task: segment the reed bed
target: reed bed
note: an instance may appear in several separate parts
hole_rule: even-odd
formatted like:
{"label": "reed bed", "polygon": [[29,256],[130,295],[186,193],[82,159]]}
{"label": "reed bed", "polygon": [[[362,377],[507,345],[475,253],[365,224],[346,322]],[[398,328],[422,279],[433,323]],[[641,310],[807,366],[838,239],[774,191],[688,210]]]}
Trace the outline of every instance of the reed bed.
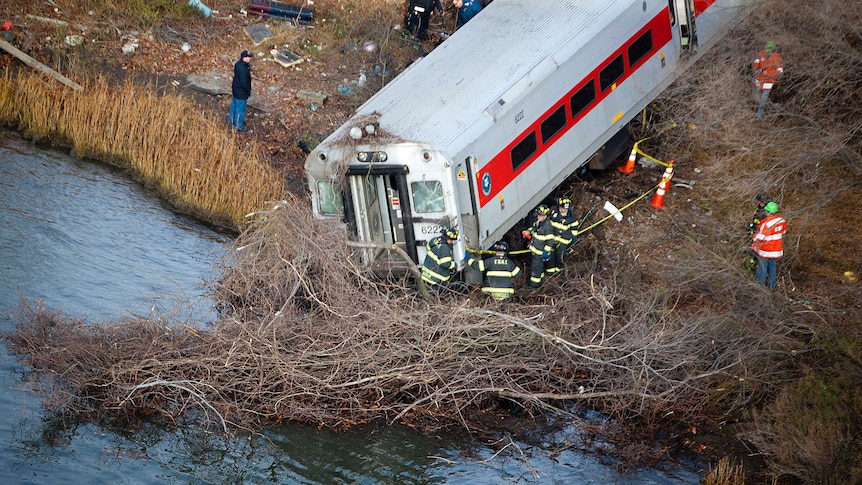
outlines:
{"label": "reed bed", "polygon": [[160,95],[129,82],[114,88],[101,79],[91,82],[83,93],[62,89],[45,78],[31,74],[12,75],[8,73],[0,81],[0,120],[37,140],[72,147],[77,156],[105,161],[128,169],[143,182],[155,189],[180,211],[237,230],[243,223],[245,215],[265,206],[266,202],[281,199],[285,189],[283,180],[265,161],[263,152],[255,142],[240,139],[224,124],[214,121],[192,102],[178,95]]}

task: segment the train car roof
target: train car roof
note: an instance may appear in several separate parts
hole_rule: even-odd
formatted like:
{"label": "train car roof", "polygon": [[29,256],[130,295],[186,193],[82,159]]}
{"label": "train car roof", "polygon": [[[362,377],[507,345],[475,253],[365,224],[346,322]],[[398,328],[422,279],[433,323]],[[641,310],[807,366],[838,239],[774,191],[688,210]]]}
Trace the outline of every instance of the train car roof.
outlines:
{"label": "train car roof", "polygon": [[[356,117],[379,114],[380,128],[393,137],[407,141],[425,142],[439,148],[446,147],[452,157],[472,140],[470,136],[458,137],[479,122],[492,123],[491,114],[485,112],[506,95],[513,96],[511,89],[544,72],[552,71],[577,49],[609,26],[620,13],[633,4],[632,0],[496,0],[426,56],[416,61],[357,110]],[[349,124],[334,132],[331,138],[341,138]],[[617,27],[621,43],[630,32]]]}

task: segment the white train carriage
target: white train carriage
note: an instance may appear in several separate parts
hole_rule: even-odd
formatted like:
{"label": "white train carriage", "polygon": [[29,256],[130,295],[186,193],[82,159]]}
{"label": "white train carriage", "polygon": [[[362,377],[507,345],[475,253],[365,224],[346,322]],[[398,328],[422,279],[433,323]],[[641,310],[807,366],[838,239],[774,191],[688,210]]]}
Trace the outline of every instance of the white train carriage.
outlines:
{"label": "white train carriage", "polygon": [[424,58],[418,60],[357,109],[357,113],[309,154],[305,165],[315,218],[345,221],[352,238],[368,245],[360,251],[365,264],[392,264],[391,254],[382,247],[398,245],[418,263],[423,262],[425,241],[440,234],[442,226],[458,227],[462,235],[454,251],[459,260],[465,248],[488,248],[577,169],[587,164],[602,169],[628,144],[626,124],[748,12],[752,0],[496,0]]}

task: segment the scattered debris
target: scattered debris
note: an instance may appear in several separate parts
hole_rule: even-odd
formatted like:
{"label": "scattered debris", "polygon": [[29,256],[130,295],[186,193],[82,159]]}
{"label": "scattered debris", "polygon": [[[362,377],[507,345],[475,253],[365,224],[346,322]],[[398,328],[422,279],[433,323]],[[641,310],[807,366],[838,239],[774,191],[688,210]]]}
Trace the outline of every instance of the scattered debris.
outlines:
{"label": "scattered debris", "polygon": [[231,94],[230,79],[221,73],[213,71],[209,71],[199,75],[188,75],[186,80],[191,88],[208,94],[214,95]]}
{"label": "scattered debris", "polygon": [[284,67],[290,67],[298,64],[303,62],[302,58],[286,49],[276,50],[271,51],[274,60],[278,63]]}
{"label": "scattered debris", "polygon": [[302,90],[298,90],[296,96],[300,99],[306,100],[318,105],[323,105],[328,96],[327,94],[318,91]]}
{"label": "scattered debris", "polygon": [[4,50],[25,64],[45,74],[50,76],[56,80],[69,87],[78,91],[84,91],[84,88],[70,79],[57,72],[23,52],[5,40],[0,39],[0,50]]}
{"label": "scattered debris", "polygon": [[65,43],[70,46],[73,47],[82,45],[84,42],[84,37],[80,35],[67,35],[64,40]]}
{"label": "scattered debris", "polygon": [[307,24],[312,21],[314,13],[314,9],[310,7],[304,7],[291,5],[275,1],[265,0],[253,0],[248,8],[248,12],[252,14],[263,15],[284,20],[295,20],[303,24]]}
{"label": "scattered debris", "polygon": [[196,8],[206,17],[210,17],[214,11],[199,0],[189,0],[188,5]]}
{"label": "scattered debris", "polygon": [[255,47],[268,39],[274,37],[274,35],[266,24],[254,24],[243,28],[243,30],[253,42]]}
{"label": "scattered debris", "polygon": [[69,26],[69,22],[67,22],[62,20],[45,17],[28,14],[26,17],[30,19],[36,20],[41,22],[48,23],[59,26]]}
{"label": "scattered debris", "polygon": [[603,208],[619,222],[623,220],[622,214],[617,207],[614,206],[610,201],[606,201]]}

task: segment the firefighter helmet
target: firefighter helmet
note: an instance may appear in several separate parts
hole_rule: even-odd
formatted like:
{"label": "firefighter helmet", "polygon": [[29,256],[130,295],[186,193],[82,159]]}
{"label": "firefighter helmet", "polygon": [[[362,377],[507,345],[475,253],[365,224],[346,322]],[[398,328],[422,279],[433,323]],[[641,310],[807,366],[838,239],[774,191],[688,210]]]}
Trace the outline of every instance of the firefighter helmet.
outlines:
{"label": "firefighter helmet", "polygon": [[442,232],[442,235],[447,239],[453,240],[457,240],[459,235],[459,233],[457,229],[453,228],[444,228]]}
{"label": "firefighter helmet", "polygon": [[536,214],[539,215],[547,215],[550,213],[550,209],[547,205],[543,204],[540,204],[536,209]]}
{"label": "firefighter helmet", "polygon": [[571,205],[571,199],[566,197],[560,197],[557,199],[557,203],[558,207],[563,208],[569,208]]}
{"label": "firefighter helmet", "polygon": [[509,247],[507,242],[502,240],[497,242],[491,247],[497,252],[508,252]]}
{"label": "firefighter helmet", "polygon": [[764,206],[764,210],[769,213],[774,214],[778,212],[778,206],[774,201],[770,201]]}

